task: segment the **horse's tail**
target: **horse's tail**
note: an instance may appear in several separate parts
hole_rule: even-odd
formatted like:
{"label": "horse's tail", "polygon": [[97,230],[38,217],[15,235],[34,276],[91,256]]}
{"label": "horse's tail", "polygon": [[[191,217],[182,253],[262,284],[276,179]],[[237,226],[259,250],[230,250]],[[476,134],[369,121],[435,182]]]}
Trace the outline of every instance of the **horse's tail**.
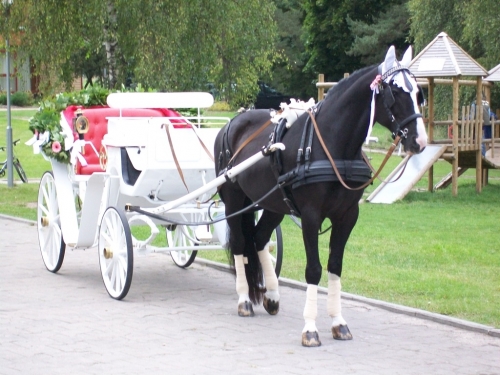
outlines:
{"label": "horse's tail", "polygon": [[[242,214],[242,223],[241,221],[243,235],[245,240],[243,255],[247,262],[245,262],[245,272],[247,281],[249,288],[249,297],[253,304],[259,304],[262,302],[265,291],[263,279],[263,274],[255,245],[254,237],[255,231],[255,221],[254,212]],[[229,245],[229,252],[230,254],[229,259],[234,268],[234,252]],[[228,236],[232,236],[230,232]]]}

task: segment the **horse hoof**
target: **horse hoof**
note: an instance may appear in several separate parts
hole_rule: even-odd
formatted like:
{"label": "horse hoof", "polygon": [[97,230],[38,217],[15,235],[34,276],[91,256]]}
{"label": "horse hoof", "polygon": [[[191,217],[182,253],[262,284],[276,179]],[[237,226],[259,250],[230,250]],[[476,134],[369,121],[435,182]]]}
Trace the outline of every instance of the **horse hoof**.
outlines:
{"label": "horse hoof", "polygon": [[337,326],[331,327],[333,338],[337,340],[352,340],[353,337],[348,328],[347,325],[341,325]]}
{"label": "horse hoof", "polygon": [[238,306],[238,315],[242,317],[250,317],[254,316],[254,313],[253,308],[251,302],[247,301],[243,302],[241,302]]}
{"label": "horse hoof", "polygon": [[317,347],[321,346],[321,341],[320,341],[318,332],[311,332],[307,331],[302,333],[302,345],[306,347]]}
{"label": "horse hoof", "polygon": [[266,311],[271,315],[276,315],[279,311],[279,301],[274,301],[264,296],[263,305]]}

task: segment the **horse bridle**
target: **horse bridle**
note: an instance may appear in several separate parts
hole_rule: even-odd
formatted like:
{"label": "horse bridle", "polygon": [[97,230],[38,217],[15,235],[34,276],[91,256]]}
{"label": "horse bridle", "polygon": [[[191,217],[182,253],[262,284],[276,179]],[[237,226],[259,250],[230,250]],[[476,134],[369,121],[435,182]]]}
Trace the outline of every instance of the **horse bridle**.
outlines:
{"label": "horse bridle", "polygon": [[[385,109],[388,115],[392,122],[396,124],[397,130],[391,134],[393,139],[395,139],[397,135],[401,138],[407,138],[408,129],[404,127],[409,123],[423,116],[419,113],[415,113],[400,122],[397,121],[391,109],[395,102],[390,83],[385,82],[386,79],[395,73],[399,71],[412,75],[409,69],[402,67],[398,66],[389,70],[383,75],[381,79],[381,83],[379,87],[380,92],[383,96],[383,101]],[[412,87],[411,83],[410,83],[407,78],[405,74],[404,76],[406,84]],[[419,91],[422,92],[422,90],[419,86]]]}
{"label": "horse bridle", "polygon": [[[411,74],[407,68],[397,67],[390,70],[383,75],[381,81],[379,88],[380,92],[383,96],[384,106],[388,114],[391,121],[395,123],[397,127],[397,131],[392,133],[392,137],[394,140],[384,159],[376,172],[374,170],[368,160],[364,158],[374,173],[373,177],[367,182],[356,188],[349,187],[343,180],[323,140],[315,119],[314,110],[307,110],[313,124],[315,132],[321,145],[331,164],[340,183],[348,190],[359,190],[363,189],[373,182],[378,176],[395,149],[402,139],[407,137],[408,129],[404,127],[410,122],[422,117],[421,113],[415,113],[409,116],[400,122],[397,121],[390,108],[396,103],[389,83],[385,82],[385,79],[396,72],[402,70]],[[400,178],[406,167],[406,164],[405,166],[400,174],[394,182]],[[408,81],[407,84],[412,85]],[[407,80],[406,75],[404,80]]]}

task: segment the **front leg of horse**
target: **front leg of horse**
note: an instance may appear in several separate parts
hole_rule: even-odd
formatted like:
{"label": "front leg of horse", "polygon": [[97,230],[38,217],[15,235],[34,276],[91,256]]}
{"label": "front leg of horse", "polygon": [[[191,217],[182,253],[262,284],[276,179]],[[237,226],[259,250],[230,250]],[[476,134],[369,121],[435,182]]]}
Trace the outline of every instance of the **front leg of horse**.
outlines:
{"label": "front leg of horse", "polygon": [[318,286],[313,284],[308,284],[306,294],[306,302],[303,315],[305,321],[305,325],[302,331],[302,345],[306,347],[317,347],[321,345],[318,330],[316,326],[317,310],[317,290]]}
{"label": "front leg of horse", "polygon": [[333,318],[331,330],[334,339],[339,340],[351,340],[352,336],[349,330],[346,322],[342,316],[341,311],[341,286],[340,277],[332,273],[328,273],[328,290],[327,309],[329,316]]}
{"label": "front leg of horse", "polygon": [[249,288],[245,272],[244,257],[243,255],[234,255],[236,276],[236,290],[239,297],[238,304],[238,316],[245,317],[254,316],[253,308],[249,296]]}
{"label": "front leg of horse", "polygon": [[263,305],[266,311],[271,315],[276,315],[279,310],[279,301],[280,297],[279,292],[279,285],[278,281],[269,251],[269,244],[262,250],[258,251],[259,258],[262,268],[264,276],[266,288],[263,301]]}

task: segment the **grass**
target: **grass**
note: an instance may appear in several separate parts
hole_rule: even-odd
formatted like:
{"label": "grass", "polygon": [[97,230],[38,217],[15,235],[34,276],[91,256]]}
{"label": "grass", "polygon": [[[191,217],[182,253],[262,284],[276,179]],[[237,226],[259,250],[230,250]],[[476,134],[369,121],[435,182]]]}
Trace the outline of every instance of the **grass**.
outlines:
{"label": "grass", "polygon": [[[426,174],[417,185],[417,190],[408,194],[404,200],[390,205],[360,204],[360,217],[347,245],[344,258],[343,287],[344,291],[453,316],[500,328],[500,311],[497,304],[500,299],[500,243],[498,232],[498,215],[500,211],[500,171],[490,171],[490,184],[486,186],[481,194],[475,193],[475,170],[469,170],[459,178],[459,197],[452,197],[450,188],[432,193],[426,192],[427,182]],[[0,184],[0,213],[32,219],[36,219],[37,184],[20,184],[10,189],[4,184]],[[284,236],[284,258],[281,276],[304,281],[305,258],[300,230],[286,217],[282,224]],[[15,148],[29,178],[38,178],[51,166],[39,155],[33,155],[31,148],[21,144]],[[12,111],[12,122],[14,139],[20,138],[24,142],[32,137],[27,128],[27,120],[34,111]],[[450,164],[440,161],[434,165],[435,183],[452,170]],[[320,250],[322,265],[326,267],[328,252],[328,234],[320,236]],[[224,262],[228,259],[223,251],[210,252],[200,252],[199,256]],[[5,144],[5,112],[0,112],[0,144]],[[402,159],[394,155],[381,175],[386,176]],[[390,133],[375,126],[373,136],[384,137],[390,142]],[[374,166],[378,166],[384,156],[375,152],[368,152]],[[366,189],[367,194],[381,182],[377,181]],[[324,272],[321,284],[326,286],[326,272]],[[163,235],[157,244],[165,244]]]}

